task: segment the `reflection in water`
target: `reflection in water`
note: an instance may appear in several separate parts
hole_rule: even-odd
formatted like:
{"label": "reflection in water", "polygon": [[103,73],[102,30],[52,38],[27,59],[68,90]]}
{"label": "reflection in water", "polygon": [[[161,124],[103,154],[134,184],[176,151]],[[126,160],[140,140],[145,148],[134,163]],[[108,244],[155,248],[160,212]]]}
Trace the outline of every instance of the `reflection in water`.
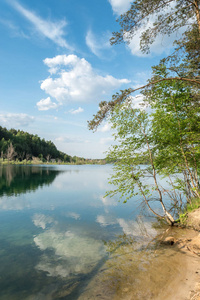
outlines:
{"label": "reflection in water", "polygon": [[[0,275],[1,283],[0,300],[54,300],[59,299],[76,300],[95,299],[124,300],[126,295],[134,287],[133,297],[128,299],[148,299],[149,295],[154,294],[160,283],[164,282],[164,277],[158,280],[156,273],[156,267],[161,273],[161,268],[165,269],[164,275],[168,276],[168,270],[161,260],[164,249],[162,248],[155,253],[156,242],[154,240],[145,251],[144,247],[156,236],[160,229],[152,228],[151,223],[148,218],[144,219],[137,216],[137,204],[134,199],[125,205],[120,203],[115,199],[103,198],[102,196],[107,188],[107,180],[110,170],[109,166],[58,166],[54,167],[36,166],[0,166],[0,263]],[[173,258],[176,254],[174,250],[167,255]]]}
{"label": "reflection in water", "polygon": [[38,166],[25,166],[5,165],[0,165],[0,197],[7,195],[7,196],[16,195],[33,191],[38,190],[36,189],[45,185],[49,185],[54,181],[56,177],[61,171],[55,170],[50,169],[52,168],[42,168]]}
{"label": "reflection in water", "polygon": [[49,216],[45,216],[44,214],[37,214],[39,213],[35,214],[34,215],[32,219],[35,226],[40,227],[43,229],[45,229],[48,224],[54,223],[54,222],[53,218]]}
{"label": "reflection in water", "polygon": [[78,235],[70,231],[60,232],[54,227],[45,231],[34,238],[35,244],[43,251],[47,250],[51,250],[51,255],[46,255],[42,256],[40,261],[36,267],[38,270],[42,270],[48,273],[49,276],[59,276],[63,277],[72,276],[80,274],[86,274],[90,272],[94,267],[96,263],[100,260],[103,254],[105,254],[104,249],[102,242],[83,235]]}
{"label": "reflection in water", "polygon": [[78,214],[74,212],[70,212],[66,214],[66,216],[70,217],[76,220],[80,219],[80,214]]}
{"label": "reflection in water", "polygon": [[[106,249],[109,254],[109,259],[106,261],[101,270],[91,281],[88,285],[86,290],[80,295],[79,300],[93,299],[108,300],[112,299],[117,300],[139,300],[143,299],[148,300],[162,300],[166,299],[166,293],[163,297],[163,291],[167,290],[169,285],[177,279],[177,274],[183,274],[186,270],[186,265],[182,263],[186,258],[187,254],[183,252],[180,252],[176,246],[171,247],[162,245],[158,242],[160,235],[153,239],[140,241],[129,235],[124,234],[118,236],[114,241],[105,242]],[[171,298],[169,292],[168,299],[174,299],[173,291],[171,291]]]}
{"label": "reflection in water", "polygon": [[139,215],[134,219],[136,220],[126,220],[122,218],[117,218],[107,213],[106,215],[97,215],[96,220],[96,222],[100,224],[102,227],[106,227],[112,225],[119,225],[121,228],[124,234],[129,235],[140,238],[142,237],[146,237],[155,236],[157,232],[156,231],[152,226],[153,225],[149,222],[144,220],[144,218],[140,215]]}

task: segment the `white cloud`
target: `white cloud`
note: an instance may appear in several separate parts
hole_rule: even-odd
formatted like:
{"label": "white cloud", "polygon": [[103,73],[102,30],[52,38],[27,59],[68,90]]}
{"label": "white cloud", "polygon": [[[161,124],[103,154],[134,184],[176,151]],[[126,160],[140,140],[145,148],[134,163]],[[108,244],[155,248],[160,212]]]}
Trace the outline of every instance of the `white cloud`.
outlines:
{"label": "white cloud", "polygon": [[[110,75],[102,76],[97,74],[97,73],[92,67],[90,63],[83,58],[82,59],[74,55],[59,55],[53,58],[47,58],[43,61],[49,68],[49,72],[53,75],[42,81],[41,85],[41,89],[43,90],[52,97],[56,99],[59,105],[63,105],[70,101],[83,102],[87,102],[91,101],[100,100],[106,95],[112,93],[116,89],[117,89],[121,86],[130,82],[128,79],[117,79]],[[53,74],[55,77],[54,79]]]}
{"label": "white cloud", "polygon": [[77,137],[75,137],[71,138],[73,137],[63,136],[59,136],[61,137],[57,137],[55,140],[58,142],[65,143],[71,143],[69,144],[74,143],[80,143],[82,144],[87,142],[89,142],[85,140],[80,137],[81,138]]}
{"label": "white cloud", "polygon": [[49,110],[50,109],[54,109],[58,107],[59,106],[55,103],[51,101],[50,97],[45,98],[47,99],[42,99],[36,104],[38,108],[38,110],[43,111]]}
{"label": "white cloud", "polygon": [[71,141],[73,140],[68,137],[60,136],[61,137],[58,137],[55,139],[57,142],[70,143],[75,141]]}
{"label": "white cloud", "polygon": [[11,127],[15,127],[15,128],[19,126],[26,126],[33,122],[35,118],[26,114],[21,113],[19,114],[7,113],[9,114],[0,114],[0,121],[1,125],[9,128]]}
{"label": "white cloud", "polygon": [[[151,54],[156,55],[160,55],[164,53],[164,54],[168,55],[173,48],[173,43],[177,38],[181,37],[183,33],[186,29],[186,26],[175,32],[170,35],[171,36],[165,35],[163,36],[159,33],[150,47],[150,54],[145,54],[141,52],[140,47],[140,38],[142,33],[148,29],[153,28],[153,24],[155,23],[156,18],[156,14],[153,14],[145,24],[138,30],[137,31],[133,37],[131,37],[130,44],[129,42],[128,47],[133,55],[140,57],[151,56]],[[175,2],[171,2],[165,9],[164,8],[162,13],[166,13],[166,14],[170,13],[173,8],[175,4]],[[129,33],[127,32],[125,34],[124,41],[127,38]]]}
{"label": "white cloud", "polygon": [[132,1],[130,0],[108,0],[112,7],[114,14],[115,12],[118,16],[119,15],[127,11],[130,7],[130,5]]}
{"label": "white cloud", "polygon": [[100,144],[108,144],[114,141],[114,138],[112,137],[108,137],[104,138],[101,138],[100,140]]}
{"label": "white cloud", "polygon": [[104,125],[97,129],[99,130],[96,131],[101,132],[107,132],[111,130],[111,126],[110,123],[106,122]]}
{"label": "white cloud", "polygon": [[37,31],[38,32],[58,45],[58,46],[66,48],[70,50],[73,50],[71,46],[67,43],[63,36],[65,35],[64,28],[65,28],[67,24],[65,20],[60,21],[56,22],[47,21],[38,16],[30,10],[26,9],[20,4],[16,1],[11,1],[11,5],[29,21],[34,27]]}
{"label": "white cloud", "polygon": [[88,30],[86,37],[86,43],[89,48],[93,54],[94,54],[98,57],[102,57],[102,51],[107,49],[111,48],[109,40],[110,38],[110,33],[107,33],[103,35],[100,37],[96,37],[91,30]]}
{"label": "white cloud", "polygon": [[79,108],[75,110],[73,109],[69,111],[71,114],[78,114],[85,111],[84,110],[84,109],[80,107]]}
{"label": "white cloud", "polygon": [[[153,26],[153,20],[152,18],[145,26],[145,27],[139,29],[136,34],[132,37],[129,44],[128,43],[128,47],[133,55],[140,57],[144,57],[151,56],[151,54],[156,55],[161,55],[162,53],[169,54],[170,51],[173,47],[173,42],[176,38],[177,40],[177,33],[173,33],[172,35],[163,37],[160,35],[157,36],[154,42],[150,47],[150,54],[145,54],[141,52],[140,47],[140,39],[142,32],[143,32],[147,29]],[[125,34],[125,41],[127,36],[128,38],[128,32],[126,36]]]}
{"label": "white cloud", "polygon": [[132,108],[136,109],[140,108],[141,110],[144,106],[146,107],[144,102],[144,98],[146,98],[142,95],[140,94],[133,97],[133,96],[128,97],[130,98],[128,99],[132,102],[131,103]]}

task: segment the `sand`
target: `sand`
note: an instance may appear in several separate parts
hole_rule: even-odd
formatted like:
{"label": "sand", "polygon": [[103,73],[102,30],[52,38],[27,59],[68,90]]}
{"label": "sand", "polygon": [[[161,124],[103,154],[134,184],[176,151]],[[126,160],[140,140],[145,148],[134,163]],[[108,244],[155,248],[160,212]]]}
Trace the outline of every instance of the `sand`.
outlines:
{"label": "sand", "polygon": [[[184,229],[170,228],[161,238],[153,241],[153,243],[142,248],[137,242],[124,243],[124,245],[117,247],[115,251],[111,253],[110,258],[103,266],[100,271],[93,278],[84,289],[78,299],[83,300],[144,300],[150,299],[155,300],[200,300],[200,237],[199,232],[189,229]],[[175,241],[173,245],[170,243],[165,243],[165,239],[170,237]]]}

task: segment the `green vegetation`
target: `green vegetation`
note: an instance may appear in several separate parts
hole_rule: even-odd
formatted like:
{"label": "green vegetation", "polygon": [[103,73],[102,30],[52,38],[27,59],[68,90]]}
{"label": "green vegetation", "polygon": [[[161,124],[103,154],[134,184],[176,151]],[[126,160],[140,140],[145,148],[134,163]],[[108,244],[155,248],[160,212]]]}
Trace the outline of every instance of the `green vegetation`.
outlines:
{"label": "green vegetation", "polygon": [[188,217],[188,213],[189,213],[199,208],[200,208],[200,198],[193,198],[190,203],[186,203],[186,204],[183,210],[179,215],[179,219],[177,220],[176,221],[176,222],[181,224],[182,225],[186,225]]}
{"label": "green vegetation", "polygon": [[86,159],[81,157],[73,156],[73,157],[58,150],[54,144],[50,141],[46,141],[35,135],[19,130],[12,129],[8,130],[0,126],[0,164],[35,164],[50,163],[55,164],[59,163],[72,164],[104,164],[106,160],[96,159]]}
{"label": "green vegetation", "polygon": [[[142,33],[140,39],[140,46],[143,53],[148,53],[151,45],[158,35],[170,35],[184,26],[185,31],[180,39],[174,42],[175,50],[171,55],[162,59],[157,66],[152,67],[152,76],[145,85],[135,89],[130,88],[113,95],[112,100],[108,102],[104,101],[99,104],[99,111],[89,123],[89,128],[95,130],[106,117],[115,131],[114,136],[117,142],[108,153],[108,159],[114,162],[114,173],[109,182],[117,188],[105,194],[112,196],[119,193],[124,202],[136,195],[140,195],[151,212],[159,218],[164,218],[172,226],[175,221],[172,213],[173,209],[180,212],[185,197],[189,208],[193,202],[192,198],[200,198],[200,107],[199,103],[200,93],[199,89],[200,83],[200,2],[196,0],[178,0],[174,1],[150,0],[135,0],[132,4],[131,9],[119,17],[119,22],[122,30],[114,33],[111,39],[111,44],[117,44],[122,42],[129,43],[132,38],[145,24],[149,25],[149,18],[154,17],[154,24]],[[139,89],[143,95],[143,104],[140,109],[135,109],[133,93]],[[165,190],[159,182],[161,175],[168,180],[171,189]],[[150,162],[147,168],[140,166],[139,160]],[[159,203],[163,214],[152,204],[156,199]],[[152,177],[154,184],[148,184],[148,177]]]}
{"label": "green vegetation", "polygon": [[37,159],[43,162],[54,160],[61,160],[65,162],[70,162],[72,158],[68,155],[62,152],[58,151],[55,145],[50,141],[46,141],[40,138],[36,135],[30,134],[26,132],[19,130],[12,129],[8,130],[5,128],[0,127],[0,148],[1,158],[7,159],[9,161],[16,160],[21,161],[26,160],[26,161],[30,160],[34,160],[34,158],[39,158]]}

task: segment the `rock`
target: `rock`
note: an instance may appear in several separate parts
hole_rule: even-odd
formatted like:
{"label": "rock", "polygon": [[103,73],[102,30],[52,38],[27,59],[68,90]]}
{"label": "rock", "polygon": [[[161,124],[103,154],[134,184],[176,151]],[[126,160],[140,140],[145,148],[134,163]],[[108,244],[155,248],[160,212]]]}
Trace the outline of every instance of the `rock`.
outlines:
{"label": "rock", "polygon": [[176,241],[174,237],[170,236],[168,237],[166,237],[163,241],[162,239],[161,244],[170,245],[174,245],[174,244]]}

